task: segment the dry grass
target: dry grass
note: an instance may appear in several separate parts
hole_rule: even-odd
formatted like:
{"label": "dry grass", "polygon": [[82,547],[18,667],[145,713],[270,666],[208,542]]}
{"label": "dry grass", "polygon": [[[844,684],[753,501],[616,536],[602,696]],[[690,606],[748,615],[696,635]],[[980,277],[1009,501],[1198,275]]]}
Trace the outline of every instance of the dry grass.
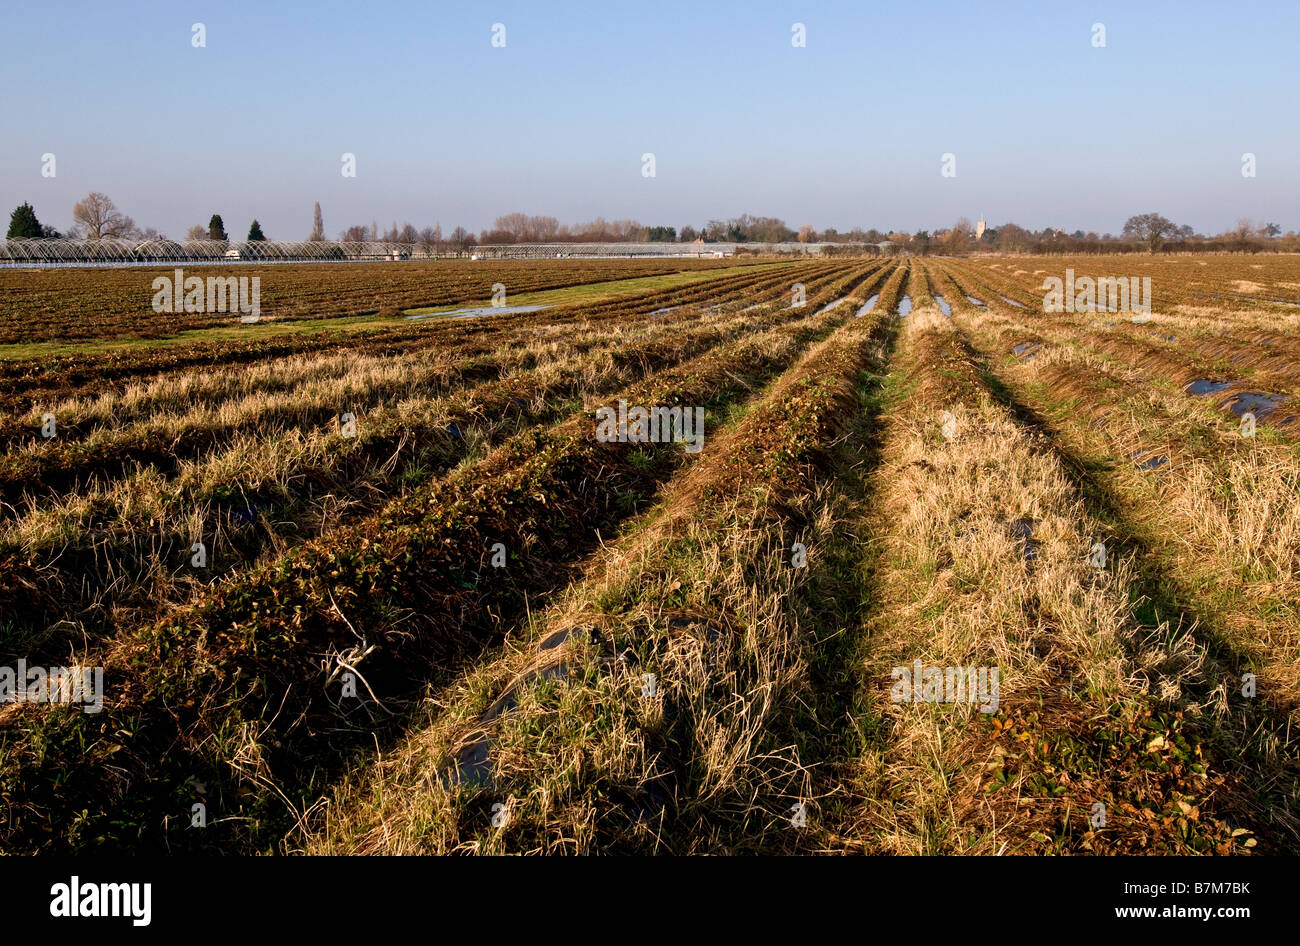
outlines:
{"label": "dry grass", "polygon": [[[306,841],[309,852],[586,852],[611,849],[688,851],[807,847],[821,834],[793,827],[788,807],[811,802],[811,776],[791,727],[808,696],[812,642],[801,622],[800,572],[790,567],[791,523],[803,523],[810,564],[822,554],[818,538],[835,536],[833,489],[803,487],[802,452],[820,443],[791,421],[821,415],[820,401],[852,403],[847,366],[861,362],[871,338],[859,321],[809,353],[732,432],[713,444],[704,461],[670,484],[664,502],[584,566],[585,578],[534,620],[503,653],[472,673],[429,709],[428,723],[385,761],[345,784],[329,808],[322,829]],[[753,459],[786,442],[790,458],[763,470]],[[834,380],[809,386],[825,370]]]}
{"label": "dry grass", "polygon": [[[1199,680],[1200,660],[1185,634],[1166,626],[1143,627],[1134,616],[1133,569],[1088,508],[1042,435],[1023,426],[990,397],[950,320],[923,309],[908,320],[895,413],[890,416],[871,518],[881,555],[863,659],[863,711],[877,734],[858,764],[863,819],[853,833],[868,850],[893,853],[999,853],[1040,850],[1140,849],[1169,842],[1124,808],[1136,800],[1166,808],[1186,799],[1203,806],[1223,781],[1223,775],[1187,776],[1168,786],[1139,772],[1118,773],[1072,753],[1074,745],[1110,746],[1140,721],[1173,707],[1191,711],[1186,686]],[[947,704],[895,702],[891,697],[891,667],[911,667],[915,660],[936,667],[999,667],[999,715],[985,716],[974,702]],[[1199,826],[1209,844],[1223,844],[1232,830],[1206,812]],[[1112,810],[1109,833],[1093,832],[1087,822],[1092,803],[1100,801]],[[1093,568],[1089,555],[1094,543],[1112,541],[1111,557],[1104,569]],[[951,440],[942,431],[944,411],[956,420]]]}
{"label": "dry grass", "polygon": [[[1300,600],[1300,458],[1286,437],[1263,427],[1254,439],[1242,437],[1237,419],[1174,385],[1157,383],[1156,362],[1133,366],[1098,353],[1088,342],[1055,333],[1031,361],[1016,363],[1008,375],[1033,397],[1049,390],[1070,445],[1085,457],[1105,458],[1115,468],[1110,480],[1123,497],[1129,524],[1157,550],[1189,606],[1215,620],[1218,638],[1267,681],[1265,688],[1280,707],[1300,708],[1300,614],[1289,602]],[[972,319],[977,330],[1000,332],[1008,339],[1022,337],[992,318]],[[1143,471],[1136,462],[1152,457],[1164,459],[1155,471]]]}
{"label": "dry grass", "polygon": [[[1243,389],[1300,395],[1300,324],[1293,259],[1163,259],[1134,257],[790,263],[642,293],[624,314],[610,300],[566,303],[554,314],[394,329],[374,349],[338,340],[279,347],[265,358],[194,347],[153,363],[138,353],[88,353],[66,382],[25,367],[0,421],[0,595],[5,646],[15,654],[67,651],[104,664],[111,691],[99,718],[17,704],[1,711],[0,793],[15,812],[4,841],[15,850],[79,849],[99,837],[129,846],[361,854],[534,853],[1221,854],[1300,851],[1300,768],[1291,731],[1300,711],[1300,455],[1284,405],[1245,439],[1224,399],[1187,394],[1188,379],[1231,376]],[[672,444],[597,444],[591,412],[621,395],[636,403],[705,404],[710,426],[699,458]],[[1152,275],[1152,318],[1139,325],[1118,314],[1043,313],[1042,275]],[[996,668],[996,703],[897,701],[895,669]],[[158,829],[198,771],[222,815],[205,834]],[[200,577],[184,566],[190,541],[207,536],[214,567]],[[57,443],[32,442],[46,409],[68,420]],[[347,667],[363,675],[359,700],[336,693]],[[805,274],[807,308],[788,309],[793,273]],[[487,549],[505,537],[506,569],[487,566]],[[341,412],[357,414],[358,437],[340,436]]]}

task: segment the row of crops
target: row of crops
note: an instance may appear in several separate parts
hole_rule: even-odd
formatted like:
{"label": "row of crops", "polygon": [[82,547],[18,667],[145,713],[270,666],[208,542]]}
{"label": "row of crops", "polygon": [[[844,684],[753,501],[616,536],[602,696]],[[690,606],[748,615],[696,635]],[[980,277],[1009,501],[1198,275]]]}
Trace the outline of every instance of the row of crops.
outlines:
{"label": "row of crops", "polygon": [[[261,319],[265,322],[310,320],[317,321],[369,315],[396,316],[407,308],[488,303],[498,283],[513,295],[608,281],[705,272],[736,265],[734,261],[685,259],[587,259],[524,261],[451,260],[413,261],[399,265],[329,263],[227,266],[209,265],[184,270],[184,262],[176,264],[185,278],[259,280]],[[174,269],[160,266],[80,269],[0,269],[0,356],[5,346],[82,341],[110,341],[165,338],[176,333],[230,326],[239,322],[223,311],[185,312],[179,304],[174,312],[158,312],[153,304],[158,291],[153,282],[160,277],[174,278]]]}
{"label": "row of crops", "polygon": [[[9,360],[0,412],[0,642],[5,664],[102,668],[101,711],[54,703],[0,703],[0,844],[13,851],[133,850],[238,853],[1252,853],[1300,848],[1300,773],[1291,744],[1300,666],[1300,462],[1291,428],[1298,336],[1281,262],[1123,258],[1109,274],[1093,259],[878,260],[757,265],[481,318],[374,322],[366,329],[266,339],[210,338]],[[1150,313],[1044,311],[1042,282],[1067,267],[1096,276],[1151,276]],[[665,421],[654,435],[626,420],[640,407],[701,420],[699,452]],[[602,408],[625,419],[613,437],[595,422]],[[474,298],[477,274],[437,298]]]}

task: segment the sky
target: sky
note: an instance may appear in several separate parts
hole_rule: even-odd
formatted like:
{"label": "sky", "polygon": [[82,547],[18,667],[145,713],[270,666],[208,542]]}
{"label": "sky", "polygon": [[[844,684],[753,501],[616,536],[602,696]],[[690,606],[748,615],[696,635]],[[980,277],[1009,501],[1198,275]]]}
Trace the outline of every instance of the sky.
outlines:
{"label": "sky", "polygon": [[[0,0],[0,58],[6,77],[0,104],[0,206],[31,202],[42,222],[66,230],[77,199],[102,191],[138,223],[175,238],[220,212],[232,236],[242,237],[255,216],[270,239],[307,239],[317,200],[330,238],[351,224],[463,225],[476,232],[508,212],[551,215],[571,224],[600,217],[679,227],[751,213],[821,228],[939,229],[961,218],[1117,233],[1131,214],[1156,211],[1207,234],[1228,229],[1241,217],[1300,230],[1300,77],[1294,47],[1300,32],[1300,2],[1116,2],[704,2],[314,2],[22,3]],[[1256,177],[1242,177],[1244,153],[1255,154]],[[356,155],[356,177],[342,175],[344,153]],[[955,176],[941,174],[944,154],[954,155]],[[796,23],[805,25],[806,46],[792,44]],[[504,24],[505,46],[493,46],[494,24]],[[203,23],[206,46],[194,46],[195,23]],[[642,174],[646,153],[654,154],[654,177]],[[1097,23],[1105,25],[1105,47],[1094,46]]]}

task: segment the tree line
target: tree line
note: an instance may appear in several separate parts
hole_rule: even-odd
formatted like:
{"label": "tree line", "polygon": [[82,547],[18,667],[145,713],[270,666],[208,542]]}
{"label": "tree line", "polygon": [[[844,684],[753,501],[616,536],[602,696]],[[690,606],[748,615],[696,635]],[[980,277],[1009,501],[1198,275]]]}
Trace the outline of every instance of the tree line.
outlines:
{"label": "tree line", "polygon": [[[977,252],[1080,254],[1084,253],[1206,251],[1254,252],[1267,251],[1300,252],[1300,232],[1283,232],[1276,223],[1258,223],[1242,218],[1233,229],[1216,235],[1202,235],[1155,212],[1130,216],[1119,235],[1048,228],[1033,230],[1008,222],[978,231],[964,216],[947,229],[906,231],[855,228],[843,233],[831,227],[818,231],[809,224],[793,229],[779,218],[745,214],[726,220],[712,219],[700,226],[644,225],[632,218],[608,221],[602,217],[570,226],[553,217],[512,213],[500,216],[477,236],[463,226],[456,226],[445,237],[440,223],[418,229],[408,222],[381,230],[377,221],[348,227],[337,234],[340,241],[402,243],[420,246],[430,253],[449,252],[463,253],[480,244],[661,242],[748,243],[810,242],[840,244],[879,244],[889,251],[925,255],[960,255]],[[74,225],[65,234],[40,222],[32,205],[25,201],[11,213],[7,239],[69,238],[76,239],[167,240],[153,228],[140,229],[105,193],[93,192],[73,206]],[[189,227],[185,240],[230,241],[222,216],[214,213],[206,226]],[[315,202],[309,241],[326,241],[321,205]],[[263,241],[268,239],[257,219],[252,220],[246,240]]]}
{"label": "tree line", "polygon": [[[73,206],[74,226],[62,233],[53,227],[41,224],[31,204],[25,201],[12,211],[6,239],[54,238],[98,240],[108,239],[131,240],[167,240],[166,236],[158,233],[154,228],[139,228],[131,217],[122,213],[107,195],[94,191]],[[188,229],[186,240],[230,240],[220,214],[213,214],[207,227],[197,225]],[[269,239],[264,233],[258,220],[253,219],[246,240],[263,241]]]}
{"label": "tree line", "polygon": [[812,239],[834,243],[846,236],[855,242],[890,243],[895,251],[919,255],[964,255],[970,253],[1044,254],[1097,254],[1127,252],[1300,252],[1300,233],[1293,231],[1284,234],[1276,223],[1258,223],[1242,218],[1232,230],[1212,235],[1199,234],[1189,225],[1178,225],[1157,212],[1132,215],[1125,223],[1119,235],[1076,230],[1068,233],[1060,228],[1027,229],[1011,222],[977,231],[966,218],[961,218],[950,228],[933,231],[919,230],[911,234],[895,231],[854,231],[847,236],[830,231],[812,235]]}
{"label": "tree line", "polygon": [[609,221],[600,216],[588,222],[570,225],[562,224],[553,216],[532,216],[520,213],[512,213],[497,217],[492,227],[480,231],[478,242],[483,244],[569,242],[667,242],[690,243],[699,240],[706,242],[790,242],[800,238],[799,232],[791,228],[781,219],[746,214],[727,220],[710,220],[701,226],[685,225],[680,228],[663,225],[645,225],[631,218]]}

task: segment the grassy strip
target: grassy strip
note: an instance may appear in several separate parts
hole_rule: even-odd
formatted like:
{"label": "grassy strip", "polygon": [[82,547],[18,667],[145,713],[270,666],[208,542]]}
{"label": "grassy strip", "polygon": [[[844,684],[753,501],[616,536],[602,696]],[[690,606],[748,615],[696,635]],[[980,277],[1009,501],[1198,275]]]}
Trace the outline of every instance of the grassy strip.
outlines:
{"label": "grassy strip", "polygon": [[[661,325],[699,318],[698,308],[688,303],[667,314],[625,306],[588,306],[577,319],[551,315],[537,324],[517,324],[506,318],[493,319],[486,328],[480,320],[465,321],[454,329],[409,328],[399,344],[390,332],[390,343],[373,350],[356,346],[311,351],[279,357],[274,352],[254,363],[207,366],[201,371],[173,371],[143,383],[136,381],[121,391],[103,391],[87,396],[47,400],[25,415],[0,419],[0,444],[22,439],[32,442],[44,411],[53,412],[59,420],[58,442],[83,439],[103,429],[172,412],[217,407],[254,395],[273,395],[299,388],[307,378],[345,376],[353,362],[427,365],[444,369],[462,362],[482,372],[501,362],[501,353],[542,340],[564,343],[606,330],[617,331],[636,323]],[[777,303],[787,288],[786,277],[769,278],[708,296],[714,311],[737,308],[756,296]],[[834,281],[838,272],[831,270],[809,278],[810,285]]]}
{"label": "grassy strip", "polygon": [[[307,841],[310,852],[438,853],[793,850],[806,848],[817,836],[791,824],[789,807],[807,799],[807,775],[797,746],[807,728],[810,669],[825,641],[809,630],[820,608],[820,541],[814,534],[827,492],[819,474],[827,451],[857,404],[855,381],[877,352],[886,316],[851,321],[780,380],[706,460],[674,481],[662,502],[595,558],[584,579],[527,626],[504,654],[465,676],[441,701],[424,728],[340,788],[321,831]],[[808,571],[791,568],[791,535],[807,541]]]}
{"label": "grassy strip", "polygon": [[[366,379],[358,370],[334,385],[310,386],[269,399],[254,394],[240,402],[229,402],[207,410],[192,410],[178,417],[166,415],[111,429],[100,429],[84,440],[62,438],[0,455],[0,502],[14,503],[26,493],[56,493],[94,477],[117,478],[137,466],[149,465],[171,475],[189,459],[225,446],[248,434],[269,435],[286,426],[315,429],[335,423],[344,410],[355,414],[361,429],[381,440],[391,440],[411,422],[399,413],[406,403],[434,387],[452,395],[458,386],[498,376],[514,354],[527,346],[523,339],[497,349],[496,357],[489,353],[440,368],[405,370],[379,361],[374,379]],[[606,343],[622,328],[601,324],[607,334],[583,335],[572,330],[560,336],[559,343],[570,340],[587,349]],[[680,318],[671,323],[684,333],[692,331]],[[395,409],[383,410],[384,402],[393,403]],[[636,350],[625,357],[636,358]]]}
{"label": "grassy strip", "polygon": [[[271,324],[243,325],[238,336],[227,340],[152,347],[132,342],[105,352],[7,361],[0,358],[0,379],[5,380],[6,405],[23,395],[28,400],[25,409],[56,397],[101,390],[106,383],[194,367],[243,363],[310,352],[345,349],[364,344],[371,353],[392,352],[441,344],[455,347],[467,334],[514,333],[530,327],[551,326],[570,319],[624,319],[635,312],[648,314],[657,308],[701,300],[722,293],[768,290],[787,282],[785,277],[758,270],[751,274],[723,277],[661,291],[637,293],[629,297],[586,306],[563,306],[531,313],[519,313],[475,319],[469,329],[463,320],[435,320],[433,324],[368,318],[344,324],[333,320],[314,320],[307,335],[258,335]],[[797,264],[789,278],[818,276],[833,268],[830,264]]]}
{"label": "grassy strip", "polygon": [[907,294],[910,298],[914,308],[934,308],[936,305],[932,297],[927,277],[925,264],[919,260],[909,261],[909,268],[907,280]]}
{"label": "grassy strip", "polygon": [[[1043,278],[1051,275],[1064,280],[1066,269],[1073,269],[1077,276],[1137,276],[1150,278],[1154,311],[1216,311],[1228,315],[1235,326],[1256,326],[1268,332],[1287,326],[1294,332],[1300,318],[1295,306],[1297,296],[1296,256],[1278,256],[1267,263],[1274,271],[1271,276],[1260,273],[1261,265],[1232,254],[1204,260],[1170,258],[1153,260],[1133,256],[1024,258],[1002,264],[986,261],[955,261],[951,264],[982,276],[1020,283],[1041,299]],[[1233,285],[1250,291],[1234,291]],[[1022,267],[1034,266],[1033,272]]]}
{"label": "grassy strip", "polygon": [[[1279,335],[1276,326],[1266,335],[1236,339],[1243,327],[1219,320],[1189,319],[1154,312],[1145,323],[1132,323],[1130,314],[1098,312],[1073,315],[1036,313],[1031,326],[1044,331],[1049,330],[1141,369],[1157,372],[1181,389],[1200,378],[1233,379],[1232,385],[1212,398],[1219,408],[1226,411],[1240,392],[1258,392],[1288,395],[1291,402],[1257,419],[1259,424],[1284,429],[1300,418],[1296,397],[1300,390],[1295,364],[1300,355],[1300,340]],[[1012,314],[1014,324],[1024,324]]]}
{"label": "grassy strip", "polygon": [[[1166,626],[1145,626],[1134,611],[1131,563],[1113,552],[1105,569],[1091,567],[1090,548],[1107,537],[1047,444],[991,397],[972,354],[946,318],[921,309],[907,321],[907,341],[888,385],[889,418],[880,466],[870,492],[879,499],[868,525],[881,557],[871,569],[873,608],[860,639],[863,688],[855,717],[861,757],[844,778],[859,798],[861,820],[845,827],[842,846],[861,851],[923,853],[1238,851],[1255,842],[1252,833],[1233,833],[1259,815],[1246,791],[1204,742],[1203,732],[1180,696],[1197,671],[1186,636]],[[980,667],[999,670],[998,706],[977,697],[949,703],[901,699],[894,667],[912,668],[918,659],[927,668]],[[1105,805],[1106,826],[1093,826],[1094,804]]]}
{"label": "grassy strip", "polygon": [[[1296,764],[1291,731],[1300,713],[1300,613],[1294,603],[1300,599],[1300,469],[1291,450],[1263,430],[1252,440],[1201,415],[1207,410],[1176,394],[1158,395],[1133,374],[1068,347],[1048,346],[1028,365],[994,355],[1012,395],[1040,418],[1121,529],[1125,540],[1138,554],[1142,587],[1152,609],[1190,626],[1206,654],[1204,702],[1215,707],[1213,733],[1247,770],[1284,831],[1297,832],[1294,812],[1300,805],[1300,764]],[[977,324],[978,339],[987,351],[1001,351],[1009,331]],[[1243,673],[1254,674],[1258,693],[1251,699],[1241,699]]]}
{"label": "grassy strip", "polygon": [[[90,522],[61,521],[52,509],[42,512],[22,535],[22,550],[9,549],[0,559],[0,602],[14,601],[13,620],[4,622],[3,649],[32,660],[51,650],[103,635],[100,626],[148,619],[129,606],[138,597],[155,612],[177,597],[169,582],[179,581],[191,594],[198,577],[183,566],[196,535],[206,541],[211,559],[203,578],[232,573],[273,543],[282,549],[308,533],[314,497],[330,502],[329,522],[338,524],[376,507],[398,487],[410,488],[528,425],[552,421],[571,408],[572,397],[606,394],[652,371],[668,367],[737,336],[794,320],[803,313],[788,307],[745,316],[711,317],[698,325],[667,318],[646,324],[649,340],[632,344],[627,331],[595,331],[577,348],[589,352],[603,342],[607,350],[569,364],[562,358],[537,371],[483,385],[424,404],[406,402],[391,414],[359,415],[358,437],[349,441],[334,433],[317,443],[290,438],[293,457],[279,457],[272,444],[250,445],[249,469],[228,457],[214,457],[211,477],[197,464],[182,464],[182,482],[168,484],[152,474],[133,477],[109,493],[88,495],[82,505]],[[810,284],[815,304],[864,275],[855,273]],[[45,635],[46,628],[60,617],[57,636]],[[102,587],[112,594],[104,603],[95,598]],[[132,591],[146,577],[151,587]]]}
{"label": "grassy strip", "polygon": [[[703,273],[695,272],[679,273],[587,283],[548,290],[512,293],[507,299],[510,306],[536,305],[590,305],[621,298],[629,294],[675,288],[682,285],[725,276],[753,274],[754,263],[709,270]],[[423,315],[449,312],[464,307],[466,303],[452,303],[444,305],[411,308],[403,311],[402,315]],[[791,263],[769,263],[764,268],[787,268]]]}
{"label": "grassy strip", "polygon": [[[605,281],[613,292],[623,280],[657,277],[708,278],[711,272],[752,270],[791,263],[756,261],[748,266],[697,261],[629,260],[546,261],[542,260],[379,264],[237,266],[188,268],[190,277],[258,277],[262,280],[261,307],[266,320],[313,319],[343,319],[375,313],[392,316],[402,309],[420,305],[466,304],[489,299],[495,282],[506,285],[512,293],[536,292]],[[128,344],[173,336],[184,326],[198,332],[231,321],[229,316],[215,313],[163,315],[151,311],[154,278],[172,275],[172,267],[114,268],[97,269],[0,270],[0,289],[9,301],[0,318],[0,352],[49,355],[57,351],[105,347],[129,335]],[[35,330],[55,341],[32,344]]]}
{"label": "grassy strip", "polygon": [[[0,770],[0,787],[22,817],[6,826],[11,847],[114,844],[148,848],[161,843],[164,815],[188,809],[186,777],[205,779],[229,820],[220,828],[171,841],[224,850],[284,827],[280,796],[309,798],[321,788],[316,780],[350,748],[374,739],[373,705],[343,703],[331,670],[352,666],[379,700],[401,699],[478,651],[530,594],[555,585],[573,559],[645,501],[657,483],[685,458],[680,446],[650,443],[631,450],[594,440],[592,415],[585,412],[556,427],[517,436],[484,459],[418,492],[376,519],[309,544],[225,587],[187,614],[134,634],[106,663],[109,706],[99,716],[50,709],[32,723],[21,753],[8,746]],[[700,405],[716,411],[791,361],[804,343],[830,330],[834,321],[811,317],[793,326],[759,334],[655,376],[625,393],[630,403]],[[498,541],[509,551],[510,567],[493,570],[488,562]]]}
{"label": "grassy strip", "polygon": [[[412,487],[529,426],[553,421],[572,409],[572,398],[606,395],[652,372],[672,366],[747,333],[795,320],[798,310],[786,310],[694,326],[655,327],[651,340],[641,343],[603,338],[607,350],[549,365],[546,370],[488,383],[425,404],[403,403],[395,413],[358,414],[359,435],[350,441],[333,432],[316,443],[289,438],[300,463],[281,461],[271,442],[250,446],[260,466],[274,473],[245,475],[223,456],[212,461],[218,476],[201,476],[202,469],[186,469],[183,483],[158,482],[158,477],[133,478],[118,492],[91,500],[91,514],[108,514],[115,506],[128,517],[103,528],[82,528],[74,534],[42,515],[45,545],[25,541],[23,549],[0,549],[0,605],[21,595],[27,604],[4,623],[0,651],[36,661],[103,634],[115,624],[145,621],[179,596],[189,597],[200,585],[248,566],[264,550],[300,540],[309,530],[313,499],[340,493],[330,520],[336,524],[354,519],[391,497],[396,489]],[[197,536],[205,542],[210,557],[207,571],[198,574],[184,567]],[[149,481],[162,491],[157,502],[149,502]],[[45,635],[46,629],[57,622],[58,635]]]}

